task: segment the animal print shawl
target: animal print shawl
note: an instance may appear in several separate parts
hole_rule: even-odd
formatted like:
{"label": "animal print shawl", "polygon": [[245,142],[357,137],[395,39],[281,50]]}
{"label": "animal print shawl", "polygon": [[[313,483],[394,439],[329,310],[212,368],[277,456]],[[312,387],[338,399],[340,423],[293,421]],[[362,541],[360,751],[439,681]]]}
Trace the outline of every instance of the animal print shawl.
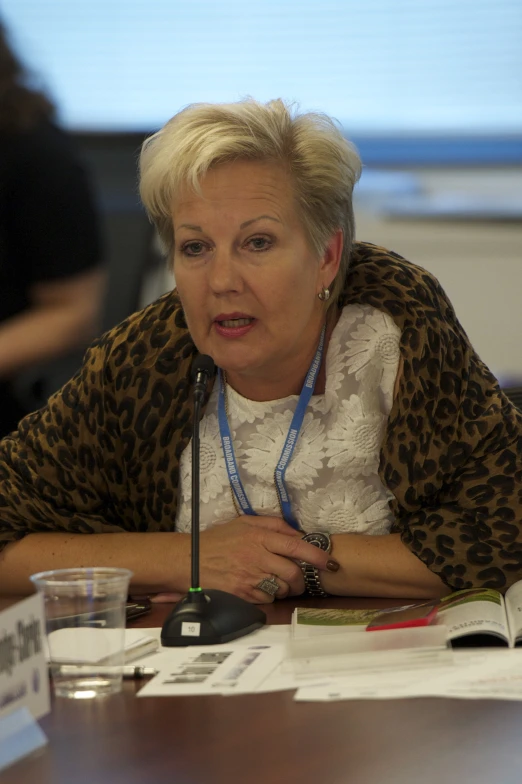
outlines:
{"label": "animal print shawl", "polygon": [[[522,418],[499,389],[497,382],[474,351],[443,290],[431,274],[381,247],[357,242],[339,306],[351,303],[368,304],[389,314],[401,330],[402,375],[381,448],[379,476],[393,494],[394,532],[400,533],[403,543],[452,589],[487,586],[503,590],[522,576]],[[80,533],[174,531],[178,494],[180,455],[190,441],[193,412],[188,370],[196,350],[188,332],[176,290],[126,320],[92,345],[78,374],[39,411],[23,419],[18,431],[0,442],[0,543],[4,544],[32,532],[63,531]]]}

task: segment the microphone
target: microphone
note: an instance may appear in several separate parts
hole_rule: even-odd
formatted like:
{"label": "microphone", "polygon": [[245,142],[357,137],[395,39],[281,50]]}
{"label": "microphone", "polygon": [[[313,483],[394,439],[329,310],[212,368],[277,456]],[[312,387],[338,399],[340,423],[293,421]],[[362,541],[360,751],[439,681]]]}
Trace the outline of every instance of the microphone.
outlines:
{"label": "microphone", "polygon": [[168,647],[225,643],[247,634],[266,624],[266,615],[260,608],[232,594],[215,589],[202,589],[199,583],[199,544],[200,524],[199,519],[200,495],[199,490],[200,468],[199,464],[200,450],[199,432],[201,407],[205,399],[208,382],[215,372],[215,364],[209,355],[197,355],[191,369],[191,377],[193,382],[194,416],[192,442],[192,455],[191,586],[187,595],[178,602],[163,624],[161,635],[161,645]]}
{"label": "microphone", "polygon": [[215,365],[213,360],[210,356],[198,354],[193,362],[191,370],[191,377],[194,384],[193,396],[195,401],[201,405],[204,400],[208,382],[215,372]]}

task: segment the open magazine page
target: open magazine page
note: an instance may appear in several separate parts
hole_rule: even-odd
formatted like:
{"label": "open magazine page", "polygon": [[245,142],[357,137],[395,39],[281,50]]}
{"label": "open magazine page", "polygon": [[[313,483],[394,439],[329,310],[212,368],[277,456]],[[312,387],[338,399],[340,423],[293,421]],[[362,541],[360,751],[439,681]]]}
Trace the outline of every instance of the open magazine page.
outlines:
{"label": "open magazine page", "polygon": [[368,623],[383,610],[377,609],[363,609],[357,610],[297,607],[294,611],[292,618],[292,635],[294,639],[314,637],[320,635],[353,632],[364,632]]}
{"label": "open magazine page", "polygon": [[469,589],[454,593],[441,600],[436,623],[444,625],[448,628],[448,637],[451,641],[453,647],[472,645],[510,645],[510,634],[504,604],[504,600],[499,592],[491,589]]}
{"label": "open magazine page", "polygon": [[522,646],[522,581],[518,581],[508,589],[504,597],[507,617],[512,638],[515,646]]}

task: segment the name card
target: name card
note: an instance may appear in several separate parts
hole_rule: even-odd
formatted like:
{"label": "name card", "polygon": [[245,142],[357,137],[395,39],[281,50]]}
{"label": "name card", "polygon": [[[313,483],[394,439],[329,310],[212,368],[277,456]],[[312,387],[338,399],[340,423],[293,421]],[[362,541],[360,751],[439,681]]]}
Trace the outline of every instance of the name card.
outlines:
{"label": "name card", "polygon": [[0,723],[3,717],[22,708],[27,708],[36,720],[50,711],[49,677],[44,649],[45,625],[42,595],[36,594],[0,613]]}

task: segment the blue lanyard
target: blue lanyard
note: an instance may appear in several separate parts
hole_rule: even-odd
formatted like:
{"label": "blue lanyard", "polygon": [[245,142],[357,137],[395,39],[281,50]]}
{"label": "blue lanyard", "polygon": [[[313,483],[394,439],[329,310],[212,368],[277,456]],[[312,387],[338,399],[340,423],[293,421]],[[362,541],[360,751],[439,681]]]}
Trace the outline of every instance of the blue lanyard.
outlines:
{"label": "blue lanyard", "polygon": [[[292,514],[290,499],[286,488],[285,477],[286,469],[292,457],[303,422],[307,407],[313,394],[323,354],[325,335],[325,327],[323,327],[317,350],[307,373],[292,420],[274,475],[276,488],[279,498],[285,521],[298,531],[300,527]],[[250,504],[240,477],[234,451],[232,438],[225,408],[225,384],[222,372],[219,368],[218,373],[219,383],[218,418],[222,447],[230,484],[242,513],[248,515],[258,515]]]}

